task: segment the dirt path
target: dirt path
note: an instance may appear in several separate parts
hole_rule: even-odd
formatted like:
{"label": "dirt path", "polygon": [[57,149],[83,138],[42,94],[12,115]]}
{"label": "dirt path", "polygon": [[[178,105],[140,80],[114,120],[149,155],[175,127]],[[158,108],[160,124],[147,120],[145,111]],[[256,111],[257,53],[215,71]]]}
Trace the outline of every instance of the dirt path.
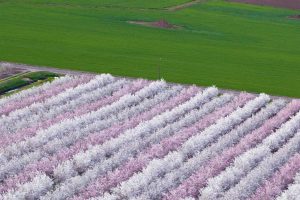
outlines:
{"label": "dirt path", "polygon": [[152,22],[138,21],[128,21],[128,23],[133,24],[144,26],[157,28],[168,29],[180,29],[183,27],[173,24],[172,24],[165,20],[161,20]]}
{"label": "dirt path", "polygon": [[103,8],[116,8],[121,9],[136,10],[147,11],[156,10],[160,10],[175,11],[179,10],[192,6],[196,4],[201,3],[208,1],[209,0],[189,0],[188,2],[181,4],[173,6],[162,8],[150,8],[132,7],[120,6],[114,5],[110,6],[106,5],[98,6],[89,6],[83,5],[85,6],[79,5],[60,4],[50,3],[46,3],[45,5],[53,7],[66,7],[75,8],[73,7],[82,8],[90,8],[94,9]]}
{"label": "dirt path", "polygon": [[[226,1],[253,4],[267,6],[271,6],[275,7],[293,9],[300,10],[300,0],[228,0]],[[207,0],[193,0],[182,4],[166,8],[166,10],[171,11],[175,11],[184,9],[190,7],[199,3],[203,3],[209,1]]]}
{"label": "dirt path", "polygon": [[195,0],[182,4],[166,8],[166,10],[171,11],[175,11],[187,8],[188,7],[190,7],[199,3],[202,3],[208,1],[206,0]]}
{"label": "dirt path", "polygon": [[243,3],[253,4],[260,5],[270,6],[282,8],[295,9],[300,9],[300,0],[227,0],[229,1]]}
{"label": "dirt path", "polygon": [[24,69],[30,71],[46,71],[61,74],[77,75],[84,74],[97,74],[95,73],[86,72],[82,71],[68,70],[55,68],[42,66],[32,66],[24,64],[15,63],[5,62],[0,62],[0,66],[4,66],[8,68],[19,68]]}

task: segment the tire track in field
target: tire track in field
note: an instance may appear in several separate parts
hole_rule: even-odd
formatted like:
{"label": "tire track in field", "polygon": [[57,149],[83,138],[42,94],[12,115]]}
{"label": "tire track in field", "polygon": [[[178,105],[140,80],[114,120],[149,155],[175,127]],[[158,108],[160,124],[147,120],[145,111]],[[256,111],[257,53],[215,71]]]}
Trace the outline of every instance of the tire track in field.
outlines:
{"label": "tire track in field", "polygon": [[166,10],[171,11],[176,11],[184,9],[190,7],[199,3],[203,3],[209,1],[207,0],[194,0],[181,4],[175,6],[167,7]]}

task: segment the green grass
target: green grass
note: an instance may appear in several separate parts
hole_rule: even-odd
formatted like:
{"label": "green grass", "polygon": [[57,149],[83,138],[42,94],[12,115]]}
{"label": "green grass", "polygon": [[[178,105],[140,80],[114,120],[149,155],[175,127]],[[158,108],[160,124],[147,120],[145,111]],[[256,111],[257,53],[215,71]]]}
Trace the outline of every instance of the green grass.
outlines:
{"label": "green grass", "polygon": [[58,77],[59,75],[55,73],[43,71],[38,71],[40,72],[33,72],[29,73],[24,76],[23,77],[27,78],[35,82],[40,80],[44,80],[50,77]]}
{"label": "green grass", "polygon": [[49,82],[53,82],[51,81],[55,80],[55,77],[49,77],[43,80],[39,80],[35,82],[25,86],[19,88],[12,91],[10,91],[1,95],[0,94],[0,98],[3,97],[10,96],[23,90],[26,90],[33,87],[41,85],[44,83]]}
{"label": "green grass", "polygon": [[[76,0],[72,3],[56,0],[49,1],[33,0],[17,1],[12,0],[0,2],[0,60],[89,71],[111,73],[116,75],[156,79],[160,65],[162,77],[168,81],[184,83],[194,83],[202,86],[215,85],[222,88],[261,92],[273,94],[300,97],[299,83],[300,79],[300,20],[291,20],[286,17],[295,14],[296,11],[269,8],[217,1],[201,4],[175,12],[158,9],[141,10],[135,7],[154,8],[162,8],[180,1],[153,1],[137,0],[127,1],[125,6],[132,9],[119,8],[119,3],[125,2],[120,0],[104,0],[110,7],[102,7],[93,1]],[[135,25],[126,23],[130,20],[137,20],[154,21],[162,18],[185,28],[178,30],[166,30]]]}
{"label": "green grass", "polygon": [[20,76],[20,75],[28,73],[29,72],[19,72],[21,73],[17,73],[12,75],[5,78],[0,79],[0,83],[14,78],[15,77]]}
{"label": "green grass", "polygon": [[0,95],[2,95],[10,91],[15,90],[34,83],[39,81],[46,80],[49,78],[52,78],[60,75],[54,73],[48,72],[38,71],[40,72],[31,72],[15,76],[7,80],[1,81],[0,84]]}
{"label": "green grass", "polygon": [[189,1],[191,0],[153,0],[149,1],[145,0],[96,0],[42,0],[44,1],[38,0],[19,0],[14,2],[20,2],[25,3],[23,2],[34,4],[45,4],[57,6],[78,6],[91,8],[104,7],[113,7],[132,8],[152,9],[163,8],[168,7],[184,3]]}

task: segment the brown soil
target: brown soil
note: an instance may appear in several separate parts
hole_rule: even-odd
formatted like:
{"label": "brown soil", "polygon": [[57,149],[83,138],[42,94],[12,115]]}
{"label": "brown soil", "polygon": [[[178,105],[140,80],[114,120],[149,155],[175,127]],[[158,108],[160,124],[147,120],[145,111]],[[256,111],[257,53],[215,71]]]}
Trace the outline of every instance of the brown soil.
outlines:
{"label": "brown soil", "polygon": [[289,16],[290,19],[296,19],[300,20],[300,15],[292,15],[294,16]]}
{"label": "brown soil", "polygon": [[166,29],[176,29],[181,28],[181,27],[170,23],[165,20],[161,20],[153,22],[137,21],[129,21],[128,23],[141,25],[146,26],[159,28]]}
{"label": "brown soil", "polygon": [[264,5],[276,7],[292,9],[300,9],[300,0],[227,0],[230,1],[235,2],[246,3],[260,5]]}

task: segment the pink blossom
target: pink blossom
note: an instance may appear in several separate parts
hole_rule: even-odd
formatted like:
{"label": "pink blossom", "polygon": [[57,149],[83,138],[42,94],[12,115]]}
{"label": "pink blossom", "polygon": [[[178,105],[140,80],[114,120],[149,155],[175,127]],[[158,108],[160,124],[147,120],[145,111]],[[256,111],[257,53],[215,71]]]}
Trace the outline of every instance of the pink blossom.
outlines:
{"label": "pink blossom", "polygon": [[246,103],[250,99],[254,96],[247,94],[242,94],[237,97],[232,102],[225,106],[218,109],[212,113],[206,116],[198,122],[193,125],[193,126],[186,128],[172,136],[163,140],[158,144],[154,144],[149,148],[142,152],[135,158],[131,159],[126,163],[114,171],[107,174],[90,183],[88,187],[81,193],[79,197],[83,199],[96,196],[103,193],[112,187],[116,186],[119,183],[127,179],[135,173],[147,165],[152,159],[157,158],[161,158],[171,151],[176,149],[181,146],[183,142],[193,135],[197,133],[207,127],[213,123],[218,119],[230,113],[238,107]]}
{"label": "pink blossom", "polygon": [[277,171],[270,179],[266,181],[258,188],[257,187],[256,193],[248,200],[259,200],[263,199],[265,200],[269,200],[273,199],[282,192],[283,189],[287,187],[287,185],[293,182],[294,177],[300,169],[300,154],[296,153],[293,157],[290,158],[288,162]]}
{"label": "pink blossom", "polygon": [[223,170],[232,162],[235,157],[241,154],[252,147],[256,145],[260,142],[267,136],[272,133],[273,130],[277,128],[283,123],[291,116],[300,109],[300,101],[295,100],[289,104],[286,108],[282,109],[277,115],[270,119],[265,122],[262,126],[246,136],[236,145],[224,151],[218,156],[210,160],[206,165],[201,167],[191,176],[187,179],[180,185],[177,188],[173,189],[166,194],[164,199],[171,199],[184,198],[190,196],[196,197],[200,188],[204,187],[206,184],[208,179],[219,174]]}

